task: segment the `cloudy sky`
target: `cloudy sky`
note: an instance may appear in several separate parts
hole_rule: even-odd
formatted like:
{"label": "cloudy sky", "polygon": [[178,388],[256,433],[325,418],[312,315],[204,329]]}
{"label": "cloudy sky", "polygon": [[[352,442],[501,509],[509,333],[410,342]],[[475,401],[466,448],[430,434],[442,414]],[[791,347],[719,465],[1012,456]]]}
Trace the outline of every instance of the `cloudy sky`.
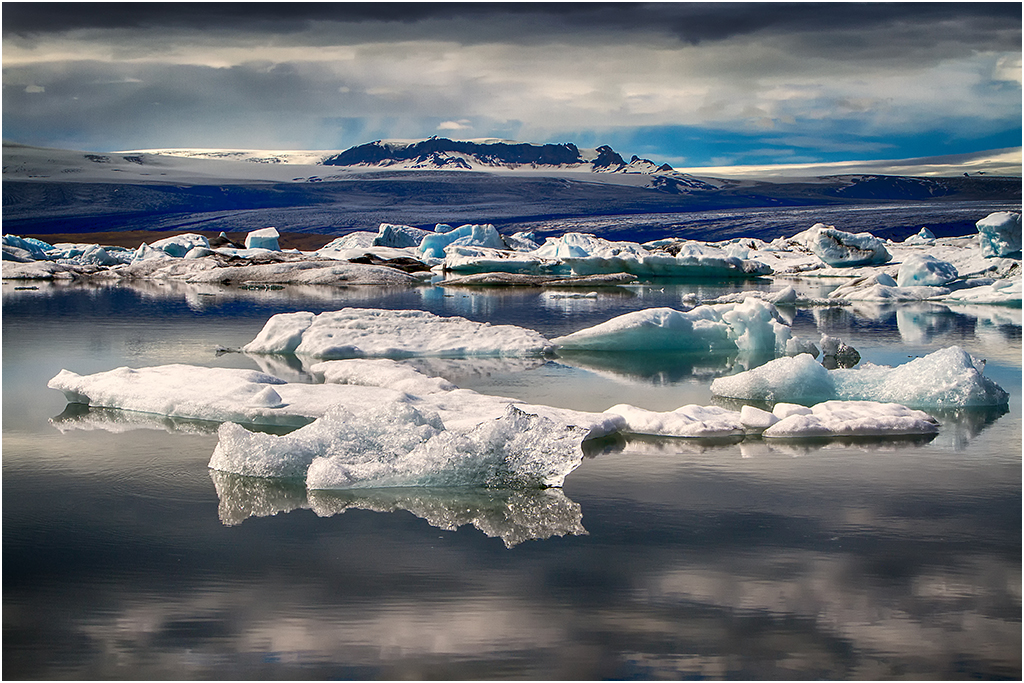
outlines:
{"label": "cloudy sky", "polygon": [[607,143],[626,156],[635,154],[679,166],[826,162],[953,155],[1021,146],[1021,3],[797,3],[537,4],[345,3],[3,3],[3,139],[27,144],[97,151],[167,147],[274,149],[341,149],[377,139],[440,136],[462,139],[493,137],[534,142],[574,142],[585,148]]}

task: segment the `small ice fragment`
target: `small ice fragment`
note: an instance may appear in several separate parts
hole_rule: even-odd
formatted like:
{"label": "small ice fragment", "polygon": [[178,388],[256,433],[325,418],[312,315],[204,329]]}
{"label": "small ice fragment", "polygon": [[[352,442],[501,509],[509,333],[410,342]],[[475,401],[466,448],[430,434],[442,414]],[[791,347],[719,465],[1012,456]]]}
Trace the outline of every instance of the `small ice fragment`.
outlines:
{"label": "small ice fragment", "polygon": [[252,249],[257,248],[275,251],[280,251],[278,241],[280,235],[276,228],[271,227],[261,229],[249,232],[245,239],[245,249]]}
{"label": "small ice fragment", "polygon": [[811,409],[805,406],[791,403],[780,402],[773,407],[772,414],[781,420],[793,415],[808,415],[812,413]]}
{"label": "small ice fragment", "polygon": [[770,412],[752,406],[746,405],[741,408],[740,415],[740,419],[744,427],[749,430],[758,431],[762,431],[778,422],[780,418]]}
{"label": "small ice fragment", "polygon": [[249,402],[250,405],[271,408],[282,407],[284,404],[279,394],[271,386],[267,386],[254,395]]}

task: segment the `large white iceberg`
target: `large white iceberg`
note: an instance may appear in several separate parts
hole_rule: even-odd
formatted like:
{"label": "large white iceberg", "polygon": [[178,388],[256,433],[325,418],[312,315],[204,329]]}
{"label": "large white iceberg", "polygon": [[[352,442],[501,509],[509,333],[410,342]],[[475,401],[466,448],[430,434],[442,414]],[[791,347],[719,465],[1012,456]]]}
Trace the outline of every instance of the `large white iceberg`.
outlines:
{"label": "large white iceberg", "polygon": [[983,256],[987,257],[1003,257],[1012,254],[1020,254],[1022,246],[1022,233],[1021,214],[1012,212],[994,212],[975,223],[979,234],[980,245]]}
{"label": "large white iceberg", "polygon": [[792,239],[803,242],[817,256],[829,266],[838,267],[847,267],[882,264],[891,260],[891,255],[886,248],[883,241],[866,232],[854,234],[839,230],[832,226],[819,223]]}
{"label": "large white iceberg", "polygon": [[978,362],[960,347],[951,346],[896,367],[881,366],[863,362],[859,368],[827,370],[807,354],[773,360],[760,367],[731,376],[716,378],[710,388],[713,395],[747,400],[812,404],[832,400],[866,400],[896,403],[915,408],[950,409],[1006,405],[1009,395],[994,382],[983,375]]}
{"label": "large white iceberg", "polygon": [[[599,438],[619,431],[624,423],[621,416],[530,404],[516,399],[481,394],[467,389],[456,389],[440,378],[428,377],[389,361],[359,361],[351,364],[367,364],[360,369],[333,361],[313,366],[318,373],[344,383],[309,384],[300,382],[290,383],[265,373],[242,369],[214,368],[178,364],[131,369],[126,367],[82,376],[64,369],[48,382],[48,387],[62,391],[69,402],[94,407],[119,409],[186,419],[261,425],[302,426],[324,415],[329,408],[340,406],[356,414],[393,402],[405,402],[421,412],[437,414],[448,427],[469,430],[486,421],[500,418],[511,404],[564,426],[580,426],[586,438]],[[388,386],[388,381],[398,378],[397,386]]]}
{"label": "large white iceberg", "polygon": [[327,406],[334,404],[374,404],[401,398],[402,392],[381,387],[333,384],[315,385],[288,383],[276,377],[252,370],[171,364],[136,369],[125,367],[84,376],[64,369],[48,382],[48,387],[62,391],[69,402],[104,408],[114,408],[179,418],[219,422],[230,421],[249,424],[299,426],[322,415]]}
{"label": "large white iceberg", "polygon": [[345,308],[341,310],[317,315],[307,312],[274,315],[253,341],[242,348],[247,353],[284,353],[327,359],[373,357],[397,358],[418,356],[451,357],[480,356],[521,356],[542,355],[552,350],[552,343],[535,331],[510,325],[493,325],[475,322],[459,317],[442,317],[424,311]]}
{"label": "large white iceberg", "polygon": [[760,354],[778,355],[804,350],[804,346],[792,336],[790,328],[780,321],[774,306],[756,298],[748,298],[738,303],[706,305],[684,312],[669,308],[654,308],[631,312],[591,327],[551,340],[561,349],[587,351],[658,351],[739,350],[751,355]]}

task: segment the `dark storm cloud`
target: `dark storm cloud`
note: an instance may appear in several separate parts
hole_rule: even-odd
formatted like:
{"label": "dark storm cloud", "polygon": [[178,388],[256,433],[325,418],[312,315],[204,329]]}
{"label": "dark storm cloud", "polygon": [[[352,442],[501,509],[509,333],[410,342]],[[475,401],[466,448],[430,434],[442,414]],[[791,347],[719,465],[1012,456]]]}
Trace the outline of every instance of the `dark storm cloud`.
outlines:
{"label": "dark storm cloud", "polygon": [[[499,137],[543,142],[572,140],[592,146],[642,130],[715,130],[737,135],[737,144],[753,131],[776,140],[833,139],[832,150],[886,146],[893,135],[923,134],[927,140],[988,140],[997,132],[1019,130],[1021,15],[1017,3],[4,3],[4,137],[44,146],[107,149],[137,147],[224,146],[331,149],[383,138],[419,138],[438,133],[466,138]],[[913,150],[913,156],[969,152],[980,148],[942,147]],[[680,146],[650,152],[677,161],[689,156]],[[1002,137],[992,148],[1015,145]],[[790,145],[790,152],[817,153]]]}
{"label": "dark storm cloud", "polygon": [[[302,32],[318,21],[346,25],[382,24],[390,30],[429,23],[438,38],[473,42],[503,36],[506,40],[531,42],[556,37],[572,41],[574,33],[613,32],[639,32],[673,37],[687,44],[724,40],[753,33],[814,34],[818,32],[877,32],[880,38],[895,29],[922,41],[931,39],[971,41],[986,40],[988,49],[1009,49],[1020,44],[1020,6],[1013,3],[5,3],[3,36],[30,36],[86,29],[132,29],[155,28],[285,33]],[[864,50],[886,44],[867,35],[861,43]]]}

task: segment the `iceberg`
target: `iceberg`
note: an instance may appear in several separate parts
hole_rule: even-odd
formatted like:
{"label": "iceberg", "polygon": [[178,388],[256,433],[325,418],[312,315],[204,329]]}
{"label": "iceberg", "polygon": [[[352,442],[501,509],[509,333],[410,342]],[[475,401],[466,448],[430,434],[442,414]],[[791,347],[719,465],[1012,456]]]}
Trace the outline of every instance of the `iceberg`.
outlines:
{"label": "iceberg", "polygon": [[948,284],[960,276],[954,264],[941,260],[929,254],[912,254],[906,258],[900,266],[896,280],[896,284],[901,287],[912,286],[940,286]]}
{"label": "iceberg", "polygon": [[995,212],[976,222],[982,255],[987,258],[1019,255],[1022,247],[1022,233],[1021,214],[1012,212]]}
{"label": "iceberg", "polygon": [[936,237],[927,227],[922,227],[919,232],[906,238],[903,243],[907,245],[918,246],[929,246],[935,243]]}
{"label": "iceberg", "polygon": [[309,371],[324,378],[325,383],[384,387],[415,394],[429,394],[455,390],[459,387],[440,377],[428,377],[408,365],[389,359],[366,359],[362,360],[338,360],[326,361],[312,365]]}
{"label": "iceberg", "polygon": [[184,257],[191,251],[197,248],[210,249],[210,244],[206,237],[195,233],[187,233],[177,235],[153,242],[150,246],[153,248],[162,250],[169,255],[178,258]]}
{"label": "iceberg", "polygon": [[245,239],[245,249],[264,249],[272,251],[279,251],[280,249],[278,242],[280,235],[276,228],[270,227],[249,232]]}
{"label": "iceberg", "polygon": [[71,265],[114,266],[131,262],[134,257],[135,251],[119,247],[103,247],[97,244],[84,244],[58,243],[46,254],[49,259],[56,262]]}
{"label": "iceberg", "polygon": [[1022,279],[1018,277],[988,281],[979,281],[976,286],[954,290],[941,298],[942,303],[959,304],[981,304],[1014,305],[1020,306],[1022,299]]}
{"label": "iceberg", "polygon": [[[510,404],[559,424],[581,428],[586,438],[599,438],[619,431],[624,423],[621,416],[528,404],[516,399],[481,394],[470,390],[453,388],[444,380],[419,374],[413,368],[384,367],[376,361],[357,360],[346,364],[325,364],[317,369],[335,382],[322,384],[290,383],[262,372],[229,368],[211,368],[178,364],[132,369],[124,367],[83,376],[64,369],[48,382],[49,387],[63,392],[69,403],[139,412],[184,419],[271,426],[301,427],[324,415],[330,407],[345,408],[355,415],[395,401],[404,402],[422,412],[439,415],[448,427],[469,430],[486,421],[500,418]],[[400,376],[400,387],[383,385]]]}
{"label": "iceberg", "polygon": [[510,404],[502,416],[468,428],[446,428],[436,413],[424,413],[405,402],[397,401],[374,406],[357,415],[344,406],[333,406],[318,420],[285,436],[253,433],[238,425],[226,422],[219,430],[219,440],[209,464],[210,468],[247,476],[283,478],[304,478],[308,489],[338,489],[404,487],[449,487],[536,488],[561,486],[565,476],[580,464],[585,430],[526,413]]}
{"label": "iceberg", "polygon": [[827,369],[807,355],[775,359],[760,367],[731,376],[717,378],[711,384],[712,395],[754,401],[812,404],[832,400],[865,400],[899,404],[914,408],[954,409],[1006,405],[1010,396],[993,381],[982,374],[983,366],[960,347],[951,346],[896,367],[882,366],[864,363],[857,369]]}
{"label": "iceberg", "polygon": [[605,412],[621,415],[626,421],[624,431],[632,434],[711,439],[720,438],[743,437],[747,431],[740,413],[715,406],[686,405],[670,412],[657,412],[647,410],[626,404],[620,404],[610,408]]}
{"label": "iceberg", "polygon": [[551,340],[559,349],[587,351],[690,351],[736,349],[749,354],[782,355],[797,343],[792,337],[790,327],[779,321],[774,306],[756,298],[748,298],[739,303],[706,305],[684,312],[669,308],[653,308],[627,313],[595,326]]}
{"label": "iceberg", "polygon": [[276,377],[256,371],[231,368],[213,368],[178,364],[133,369],[126,367],[83,376],[64,369],[48,382],[48,387],[63,392],[68,402],[103,408],[113,408],[178,418],[219,422],[228,421],[260,425],[301,426],[322,415],[327,406],[339,403],[347,405],[372,404],[402,398],[402,393],[388,388],[337,384],[327,385],[290,384]]}
{"label": "iceberg", "polygon": [[464,246],[481,247],[489,249],[506,250],[507,248],[500,235],[491,223],[478,225],[468,224],[445,232],[426,233],[419,245],[419,253],[428,258],[444,258],[450,246]]}
{"label": "iceberg", "polygon": [[876,265],[888,262],[892,258],[883,241],[865,232],[854,234],[838,230],[833,226],[817,223],[805,232],[793,237],[793,241],[801,241],[819,258],[829,266],[838,267],[848,267],[868,265]]}
{"label": "iceberg", "polygon": [[922,285],[911,285],[901,286],[887,273],[882,272],[871,275],[857,278],[834,289],[829,295],[829,299],[841,301],[880,301],[885,302],[920,301],[940,298],[950,293],[950,288]]}
{"label": "iceberg", "polygon": [[411,226],[381,223],[378,229],[378,233],[372,241],[372,246],[391,247],[395,248],[418,247],[425,236],[433,234],[432,232]]}
{"label": "iceberg", "polygon": [[803,439],[810,437],[867,437],[934,434],[938,432],[938,422],[927,413],[896,404],[871,401],[844,401],[834,400],[817,404],[810,408],[794,409],[788,406],[783,417],[763,431],[762,438]]}
{"label": "iceberg", "polygon": [[33,260],[48,260],[48,252],[54,249],[53,245],[34,238],[24,238],[19,236],[7,234],[2,236],[2,244],[5,248],[9,247],[26,252],[27,257]]}
{"label": "iceberg", "polygon": [[459,248],[461,243],[455,242],[444,250],[446,270],[457,273],[511,272],[556,277],[584,276],[617,273],[626,273],[641,277],[754,277],[771,274],[771,267],[757,261],[740,259],[720,249],[690,241],[671,240],[667,246],[649,247],[633,242],[615,242],[587,234],[570,232],[556,238],[548,238],[543,245],[531,251],[503,251],[478,244],[476,249]]}
{"label": "iceberg", "polygon": [[274,315],[253,341],[242,348],[247,353],[285,353],[327,359],[374,357],[400,358],[418,356],[453,357],[478,356],[527,356],[544,355],[553,349],[552,343],[535,331],[510,325],[495,325],[473,322],[461,317],[442,317],[424,311],[345,308],[341,310],[317,315],[305,312]]}

